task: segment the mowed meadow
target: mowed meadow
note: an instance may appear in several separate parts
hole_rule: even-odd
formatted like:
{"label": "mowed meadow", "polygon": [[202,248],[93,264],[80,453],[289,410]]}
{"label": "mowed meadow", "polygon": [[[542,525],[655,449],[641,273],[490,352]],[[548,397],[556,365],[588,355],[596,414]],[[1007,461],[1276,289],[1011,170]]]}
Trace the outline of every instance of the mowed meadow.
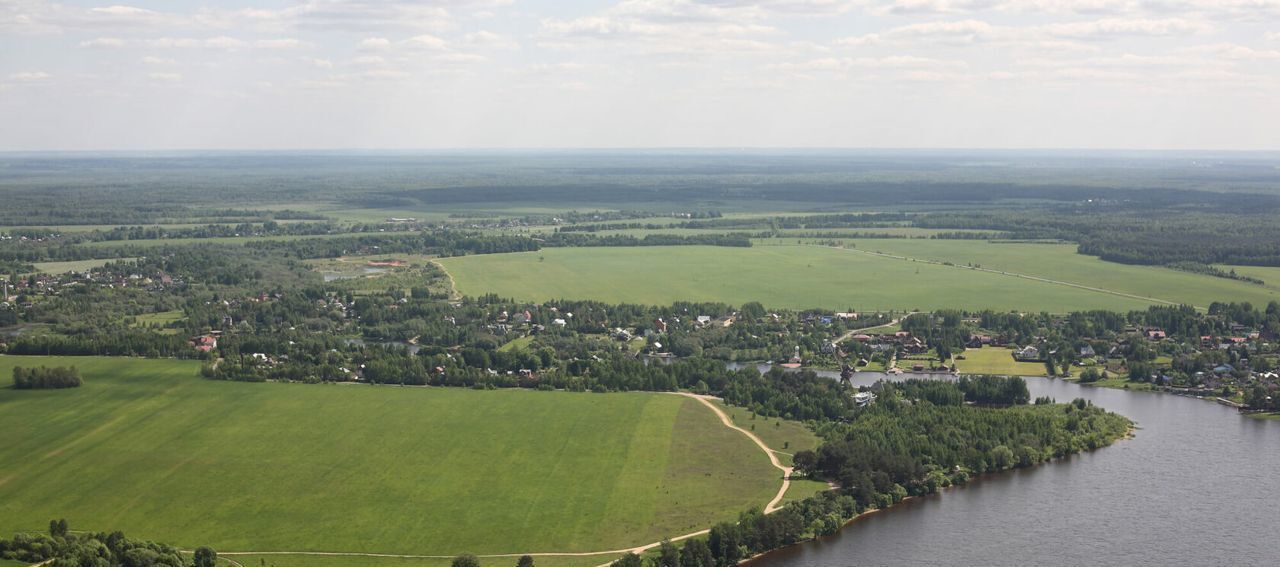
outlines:
{"label": "mowed meadow", "polygon": [[7,382],[13,366],[77,365],[86,381],[79,389],[48,391],[0,390],[0,533],[43,530],[49,518],[66,518],[76,530],[115,530],[188,548],[207,543],[220,551],[330,551],[437,555],[600,551],[634,546],[702,529],[769,501],[780,485],[778,472],[749,438],[724,426],[702,403],[681,396],[643,393],[598,394],[515,390],[479,391],[462,389],[218,382],[197,378],[195,361],[0,356],[0,376]]}
{"label": "mowed meadow", "polygon": [[[440,261],[453,278],[458,291],[471,296],[490,292],[530,302],[566,298],[665,305],[675,301],[720,301],[737,305],[754,300],[774,308],[814,308],[872,310],[944,309],[949,308],[1063,312],[1094,309],[1125,311],[1160,303],[1189,303],[1203,308],[1213,301],[1248,300],[1260,305],[1280,296],[1276,289],[1238,281],[1156,267],[1121,265],[1074,253],[1074,246],[1051,244],[999,244],[982,241],[954,241],[911,239],[868,239],[847,241],[844,248],[798,243],[792,239],[760,241],[752,248],[693,246],[615,248],[550,248],[535,252],[446,258]],[[969,262],[994,271],[969,269]]]}

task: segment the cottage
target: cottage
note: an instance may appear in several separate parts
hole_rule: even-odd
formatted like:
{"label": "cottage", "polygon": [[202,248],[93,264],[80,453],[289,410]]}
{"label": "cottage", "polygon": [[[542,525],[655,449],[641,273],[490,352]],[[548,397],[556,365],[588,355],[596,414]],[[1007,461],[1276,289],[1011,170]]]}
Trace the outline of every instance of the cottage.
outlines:
{"label": "cottage", "polygon": [[864,407],[874,402],[876,398],[875,394],[871,392],[859,392],[854,395],[854,400],[856,405],[860,407]]}
{"label": "cottage", "polygon": [[1031,345],[1027,346],[1017,350],[1013,353],[1014,358],[1023,361],[1035,361],[1040,359],[1041,354],[1038,348]]}
{"label": "cottage", "polygon": [[217,347],[217,339],[210,335],[204,335],[191,339],[189,342],[194,349],[201,352],[209,352]]}

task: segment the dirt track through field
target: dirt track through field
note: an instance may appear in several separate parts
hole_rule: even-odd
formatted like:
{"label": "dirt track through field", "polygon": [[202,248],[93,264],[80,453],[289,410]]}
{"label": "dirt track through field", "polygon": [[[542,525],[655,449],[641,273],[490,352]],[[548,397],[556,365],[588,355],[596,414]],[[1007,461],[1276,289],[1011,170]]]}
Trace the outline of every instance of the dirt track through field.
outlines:
{"label": "dirt track through field", "polygon": [[[782,471],[782,484],[778,492],[764,507],[764,513],[769,514],[781,509],[781,503],[790,486],[790,478],[793,468],[784,466],[777,456],[779,452],[771,449],[755,434],[734,424],[731,418],[711,401],[716,397],[682,392],[670,393],[685,396],[696,400],[714,412],[725,426],[740,432],[746,436],[766,454],[772,466]],[[405,559],[452,559],[454,555],[387,554],[377,553],[349,552],[298,551],[232,551],[219,553],[219,557],[238,565],[227,556],[274,556],[278,555],[303,556],[359,557],[375,557]],[[619,556],[629,553],[641,554],[661,545],[661,541],[630,548],[588,552],[553,552],[511,553],[476,555],[480,558],[516,558],[526,555],[533,557],[566,557]],[[707,534],[711,530],[705,529],[670,538],[669,541],[675,542]]]}

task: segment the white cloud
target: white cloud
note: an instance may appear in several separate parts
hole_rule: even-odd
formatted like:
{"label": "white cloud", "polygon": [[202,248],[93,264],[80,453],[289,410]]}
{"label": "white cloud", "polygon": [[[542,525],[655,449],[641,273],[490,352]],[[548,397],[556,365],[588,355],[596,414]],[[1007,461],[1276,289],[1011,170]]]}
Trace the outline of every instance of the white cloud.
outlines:
{"label": "white cloud", "polygon": [[441,38],[430,34],[421,34],[402,41],[400,45],[413,48],[436,50],[444,50],[448,48],[447,42]]}
{"label": "white cloud", "polygon": [[201,46],[207,48],[225,50],[232,50],[244,48],[247,45],[246,41],[227,36],[220,36],[206,39],[200,42]]}
{"label": "white cloud", "polygon": [[968,66],[964,61],[946,60],[908,55],[894,55],[881,57],[828,57],[808,60],[798,63],[784,63],[768,65],[766,69],[781,70],[827,71],[842,71],[852,69],[908,69],[939,68],[962,69]]}
{"label": "white cloud", "polygon": [[1137,19],[1108,18],[1087,22],[1076,22],[1045,25],[1035,29],[1056,37],[1079,39],[1113,39],[1121,37],[1158,37],[1201,34],[1214,30],[1213,26],[1208,23],[1180,18],[1152,19]]}
{"label": "white cloud", "polygon": [[282,38],[278,39],[264,39],[255,41],[253,45],[257,48],[264,49],[287,50],[299,49],[305,47],[305,43],[297,39],[291,38]]}
{"label": "white cloud", "polygon": [[1213,29],[1212,25],[1181,19],[1129,19],[1106,18],[1096,20],[1028,26],[995,25],[984,21],[972,19],[914,23],[864,35],[842,38],[835,41],[835,45],[845,47],[858,47],[885,44],[905,45],[936,44],[964,45],[984,43],[1017,45],[1055,50],[1089,51],[1096,49],[1084,42],[1114,40],[1129,37],[1164,37],[1207,33]]}
{"label": "white cloud", "polygon": [[1179,52],[1207,56],[1216,58],[1232,60],[1280,60],[1280,50],[1262,50],[1243,45],[1226,43],[1200,45],[1183,49]]}
{"label": "white cloud", "polygon": [[1280,13],[1280,0],[874,0],[868,4],[868,10],[875,14],[901,16],[939,15],[991,12],[1019,14],[1058,14],[1094,16],[1107,15],[1128,15],[1145,16],[1182,14],[1214,19],[1255,19],[1273,17]]}
{"label": "white cloud", "polygon": [[390,47],[392,42],[389,39],[381,37],[370,37],[362,40],[359,45],[364,49],[384,49]]}
{"label": "white cloud", "polygon": [[52,78],[52,75],[43,71],[23,71],[10,74],[8,77],[9,80],[19,83],[41,83],[46,82]]}
{"label": "white cloud", "polygon": [[90,40],[80,41],[79,46],[83,48],[118,48],[123,47],[127,44],[126,40],[119,38],[105,37],[101,37]]}
{"label": "white cloud", "polygon": [[407,78],[411,76],[408,72],[396,69],[374,69],[363,73],[359,76],[366,79],[385,80],[395,80]]}
{"label": "white cloud", "polygon": [[468,53],[448,53],[433,57],[435,61],[447,63],[479,63],[487,61],[489,59],[481,55]]}
{"label": "white cloud", "polygon": [[149,73],[148,76],[152,81],[163,83],[177,83],[183,81],[183,75],[177,73],[155,72],[153,73]]}
{"label": "white cloud", "polygon": [[145,64],[155,66],[174,65],[178,62],[175,59],[152,56],[144,56],[141,61]]}
{"label": "white cloud", "polygon": [[463,43],[474,47],[494,49],[515,49],[519,48],[518,42],[506,36],[483,30],[469,33],[463,36]]}
{"label": "white cloud", "polygon": [[333,67],[333,62],[329,59],[305,57],[300,60],[316,68],[329,69]]}

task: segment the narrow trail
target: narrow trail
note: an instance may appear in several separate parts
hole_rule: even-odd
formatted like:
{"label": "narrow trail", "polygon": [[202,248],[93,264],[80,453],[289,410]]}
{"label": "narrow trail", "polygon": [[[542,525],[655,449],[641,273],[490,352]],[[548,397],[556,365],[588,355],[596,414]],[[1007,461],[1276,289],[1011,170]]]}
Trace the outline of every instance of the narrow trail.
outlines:
{"label": "narrow trail", "polygon": [[[819,245],[795,245],[799,246],[817,246],[878,257],[956,268],[1030,280],[1049,284],[1065,286],[1092,292],[1101,293],[1148,302],[1169,305],[1178,305],[1181,303],[1153,297],[1146,297],[1134,294],[1044,277],[980,267],[950,264],[937,260],[924,259],[850,248]],[[1192,306],[1199,311],[1204,309],[1198,306]]]}
{"label": "narrow trail", "polygon": [[[670,392],[669,394],[685,396],[697,400],[711,410],[726,427],[739,431],[759,447],[769,459],[771,465],[782,472],[782,484],[777,493],[764,507],[764,513],[769,514],[781,509],[781,503],[790,486],[790,477],[794,468],[784,466],[776,454],[786,454],[771,449],[754,433],[736,425],[728,415],[711,401],[720,399],[715,397],[684,392]],[[434,555],[346,552],[302,551],[220,551],[217,555],[238,567],[244,567],[227,556],[286,556],[367,557],[406,559],[452,559],[456,555]],[[629,553],[641,554],[662,544],[662,540],[634,547],[601,551],[583,552],[552,552],[508,553],[477,555],[478,558],[516,558],[526,555],[533,557],[571,557],[620,556]],[[711,529],[704,529],[667,539],[674,542],[708,534]],[[602,567],[611,563],[605,562]]]}
{"label": "narrow trail", "polygon": [[847,340],[857,334],[862,334],[874,330],[888,327],[899,324],[904,319],[911,315],[909,314],[892,320],[887,323],[870,327],[855,329],[848,331],[833,341],[834,344],[838,344]]}
{"label": "narrow trail", "polygon": [[430,260],[428,263],[433,265],[440,269],[445,274],[448,279],[450,288],[450,301],[456,301],[462,299],[463,295],[458,290],[455,279],[442,263],[436,260]]}

